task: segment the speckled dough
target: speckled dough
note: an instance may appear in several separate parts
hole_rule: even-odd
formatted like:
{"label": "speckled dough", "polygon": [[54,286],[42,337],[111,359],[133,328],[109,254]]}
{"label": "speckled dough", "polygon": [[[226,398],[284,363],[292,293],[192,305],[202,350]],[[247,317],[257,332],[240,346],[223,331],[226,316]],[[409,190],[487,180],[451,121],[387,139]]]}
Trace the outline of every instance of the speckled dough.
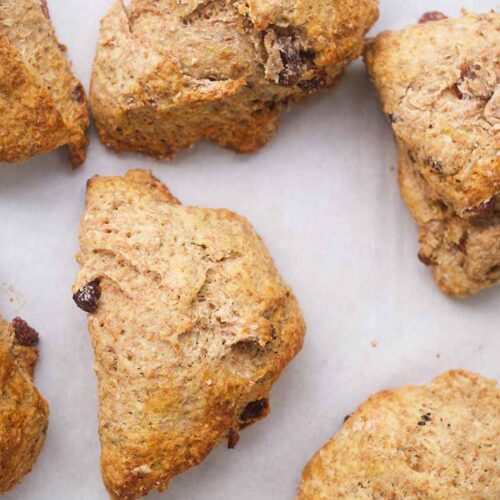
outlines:
{"label": "speckled dough", "polygon": [[295,297],[279,276],[266,249],[247,220],[229,211],[182,206],[148,171],[131,171],[123,177],[94,177],[88,184],[86,211],[81,224],[79,261],[81,270],[74,286],[74,300],[89,313],[88,323],[95,353],[95,368],[98,380],[100,408],[101,467],[104,481],[112,497],[119,499],[135,499],[155,489],[164,490],[173,476],[201,462],[221,439],[228,438],[229,447],[236,446],[239,431],[268,413],[268,395],[273,383],[303,345],[304,325]]}
{"label": "speckled dough", "polygon": [[[399,178],[402,196],[420,227],[420,260],[433,268],[436,281],[444,293],[464,297],[500,281],[500,13],[477,15],[464,12],[461,18],[431,21],[408,27],[400,32],[384,32],[368,44],[365,57],[373,81],[378,90],[384,111],[391,120],[399,151]],[[445,16],[433,15],[426,19],[438,19]]]}
{"label": "speckled dough", "polygon": [[327,500],[338,499],[361,500],[387,499],[398,500],[497,500],[500,496],[500,392],[495,382],[472,373],[457,370],[445,373],[423,387],[407,386],[396,390],[384,391],[372,396],[347,419],[341,431],[318,452],[305,468],[297,500]]}
{"label": "speckled dough", "polygon": [[340,77],[346,65],[361,53],[364,34],[378,17],[378,0],[187,0],[131,0],[129,8],[117,0],[102,22],[91,87],[91,103],[101,140],[116,151],[137,151],[164,159],[202,139],[213,140],[223,146],[242,152],[253,152],[262,146],[274,135],[281,109],[289,102],[298,101],[331,85]]}
{"label": "speckled dough", "polygon": [[46,0],[0,0],[0,161],[19,162],[37,154],[53,150],[64,145],[68,146],[72,165],[77,166],[85,161],[87,145],[85,131],[88,125],[87,104],[84,89],[78,80],[72,75],[70,66],[66,58],[65,47],[59,44],[50,21]]}
{"label": "speckled dough", "polygon": [[39,353],[35,347],[21,345],[16,338],[11,325],[0,317],[0,494],[5,493],[19,483],[26,474],[30,472],[37,458],[44,441],[48,423],[48,406],[35,387],[32,379],[34,367]]}

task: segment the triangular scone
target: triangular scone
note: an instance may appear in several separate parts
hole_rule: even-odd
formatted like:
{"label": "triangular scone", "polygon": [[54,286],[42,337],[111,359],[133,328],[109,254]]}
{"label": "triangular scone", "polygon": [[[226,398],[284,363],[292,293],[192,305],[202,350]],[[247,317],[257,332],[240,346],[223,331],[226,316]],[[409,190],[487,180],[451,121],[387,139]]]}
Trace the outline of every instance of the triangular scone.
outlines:
{"label": "triangular scone", "polygon": [[37,390],[32,380],[34,367],[38,356],[38,351],[34,346],[38,339],[36,332],[27,325],[23,320],[16,318],[11,325],[0,317],[0,494],[4,493],[16,485],[33,467],[45,439],[48,422],[48,406]]}
{"label": "triangular scone", "polygon": [[101,24],[101,33],[93,70],[91,89],[91,105],[101,140],[116,151],[136,151],[162,158],[168,158],[199,140],[209,140],[240,152],[253,152],[269,141],[276,131],[280,111],[290,102],[299,101],[332,85],[340,78],[346,65],[360,55],[364,35],[378,17],[378,0],[252,0],[246,1],[210,0],[192,0],[185,2],[170,0],[116,0]]}
{"label": "triangular scone", "polygon": [[407,386],[394,390],[386,390],[371,397],[347,418],[342,428],[311,460],[304,471],[297,500],[370,500],[374,499],[421,500],[495,500],[500,498],[500,391],[495,382],[472,373],[457,370],[444,373],[425,386]]}
{"label": "triangular scone", "polygon": [[113,498],[135,499],[155,489],[164,490],[173,476],[201,462],[221,439],[227,438],[231,448],[236,444],[239,430],[269,413],[268,399],[270,388],[287,364],[302,347],[304,324],[294,294],[281,279],[262,241],[247,220],[229,211],[183,206],[147,171],[131,171],[123,177],[95,177],[88,182],[86,210],[81,222],[79,262],[82,269],[74,286],[74,301],[89,314],[88,323],[94,349],[100,404],[101,467],[105,484]]}
{"label": "triangular scone", "polygon": [[71,164],[78,166],[85,160],[87,145],[85,131],[89,122],[85,92],[82,85],[73,75],[65,54],[66,50],[58,41],[50,20],[46,0],[0,0],[0,161],[19,162],[37,154],[53,150],[65,144],[69,147]]}
{"label": "triangular scone", "polygon": [[400,155],[399,176],[402,195],[420,227],[420,258],[425,264],[433,266],[436,281],[443,291],[451,295],[466,296],[500,281],[500,13],[492,13],[480,15],[466,13],[458,19],[447,19],[436,13],[423,17],[423,22],[398,32],[384,32],[369,43],[365,56],[370,75],[379,93],[383,108],[392,123]]}

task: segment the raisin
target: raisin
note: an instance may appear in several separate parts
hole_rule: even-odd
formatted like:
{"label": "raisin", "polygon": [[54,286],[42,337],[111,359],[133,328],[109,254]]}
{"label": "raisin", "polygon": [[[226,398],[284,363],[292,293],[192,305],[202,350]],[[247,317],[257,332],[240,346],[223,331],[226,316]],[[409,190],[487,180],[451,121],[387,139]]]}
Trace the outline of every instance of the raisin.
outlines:
{"label": "raisin", "polygon": [[24,346],[33,346],[37,344],[39,340],[39,336],[38,332],[34,329],[24,320],[17,316],[12,322],[12,327],[14,331],[16,339],[18,343]]}
{"label": "raisin", "polygon": [[492,198],[474,206],[466,208],[464,211],[464,215],[471,216],[486,216],[490,215],[495,211],[496,205],[496,198]]}
{"label": "raisin", "polygon": [[248,404],[243,411],[240,416],[240,420],[246,421],[254,420],[266,415],[269,407],[269,402],[267,398],[258,400],[254,401]]}
{"label": "raisin", "polygon": [[458,99],[462,100],[464,96],[461,90],[460,91],[459,83],[455,83],[451,88],[452,91]]}
{"label": "raisin", "polygon": [[85,102],[85,94],[84,89],[81,83],[78,83],[74,88],[71,95],[73,100],[81,104]]}
{"label": "raisin", "polygon": [[435,264],[432,258],[432,257],[426,254],[421,250],[420,250],[417,255],[419,260],[425,265],[427,266]]}
{"label": "raisin", "polygon": [[233,428],[230,428],[228,436],[228,445],[227,443],[228,449],[234,449],[238,443],[239,441],[239,435],[237,431]]}
{"label": "raisin", "polygon": [[344,418],[343,423],[347,422],[351,416],[351,414],[347,414]]}
{"label": "raisin", "polygon": [[468,234],[466,230],[461,236],[458,242],[457,248],[463,253],[467,254],[467,250]]}
{"label": "raisin", "polygon": [[296,85],[300,80],[302,73],[302,66],[303,64],[301,56],[300,44],[297,40],[290,36],[282,37],[278,40],[280,56],[284,67],[278,77],[278,83],[283,86],[290,87]]}
{"label": "raisin", "polygon": [[40,3],[40,5],[42,12],[47,19],[50,19],[50,14],[48,9],[47,0],[41,0]]}
{"label": "raisin", "polygon": [[418,22],[420,23],[424,23],[438,21],[445,19],[447,19],[447,16],[442,13],[438,11],[429,11],[431,12],[427,12],[422,15]]}
{"label": "raisin", "polygon": [[443,164],[441,162],[430,157],[426,157],[424,160],[424,164],[430,168],[433,172],[440,174],[442,174],[444,170],[443,168]]}
{"label": "raisin", "polygon": [[312,79],[308,80],[304,80],[299,82],[298,85],[300,89],[306,92],[313,92],[322,88],[325,86],[325,80],[323,77],[319,76],[314,76]]}
{"label": "raisin", "polygon": [[417,425],[420,426],[424,426],[429,422],[432,420],[431,413],[429,412],[425,414],[423,414],[420,418],[420,420]]}
{"label": "raisin", "polygon": [[90,313],[94,313],[97,309],[98,301],[101,295],[100,279],[95,279],[85,285],[80,289],[73,295],[73,299],[77,306],[84,311]]}

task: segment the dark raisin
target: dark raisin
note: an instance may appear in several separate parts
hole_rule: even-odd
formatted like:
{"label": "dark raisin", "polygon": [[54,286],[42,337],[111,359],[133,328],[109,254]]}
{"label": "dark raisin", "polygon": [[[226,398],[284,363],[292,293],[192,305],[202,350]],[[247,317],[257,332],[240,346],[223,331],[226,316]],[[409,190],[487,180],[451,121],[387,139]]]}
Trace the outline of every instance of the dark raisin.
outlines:
{"label": "dark raisin", "polygon": [[40,5],[42,12],[47,19],[50,19],[50,14],[48,9],[47,0],[40,0]]}
{"label": "dark raisin", "polygon": [[283,36],[278,39],[278,43],[280,55],[284,67],[278,77],[278,82],[280,85],[288,87],[296,85],[299,81],[302,74],[302,64],[303,66],[301,55],[300,44],[293,36]]}
{"label": "dark raisin", "polygon": [[81,83],[78,83],[74,88],[72,91],[72,99],[77,102],[81,104],[85,102],[85,92],[83,87]]}
{"label": "dark raisin", "polygon": [[462,82],[466,79],[474,80],[477,79],[477,75],[476,71],[480,70],[481,69],[481,65],[476,63],[469,63],[462,66],[461,69],[460,81]]}
{"label": "dark raisin", "polygon": [[238,432],[234,429],[230,428],[228,436],[228,449],[234,449],[238,443],[239,441],[239,436]]}
{"label": "dark raisin", "polygon": [[458,99],[462,100],[464,96],[461,90],[460,91],[459,83],[455,83],[451,88],[451,89],[453,93]]}
{"label": "dark raisin", "polygon": [[254,420],[266,415],[269,407],[269,402],[267,398],[266,398],[255,401],[248,404],[243,411],[240,416],[240,420],[244,422],[247,421]]}
{"label": "dark raisin", "polygon": [[468,233],[465,231],[461,236],[458,242],[457,248],[463,253],[467,253],[466,250],[467,252]]}
{"label": "dark raisin", "polygon": [[12,322],[12,326],[17,340],[19,344],[26,346],[33,346],[37,344],[39,340],[39,336],[38,332],[34,329],[24,320],[17,316]]}
{"label": "dark raisin", "polygon": [[396,121],[396,119],[392,113],[388,113],[390,114],[387,114],[387,116],[389,120],[391,123],[395,123]]}
{"label": "dark raisin", "polygon": [[426,254],[421,250],[420,250],[417,255],[419,260],[425,265],[427,266],[435,264],[432,258],[432,257]]}
{"label": "dark raisin", "polygon": [[443,165],[441,162],[430,157],[426,157],[424,160],[424,164],[430,168],[433,172],[440,174],[442,174],[444,169],[443,170]]}
{"label": "dark raisin", "polygon": [[344,423],[352,416],[349,414],[345,416],[343,422]]}
{"label": "dark raisin", "polygon": [[73,299],[78,307],[84,311],[90,313],[95,312],[97,308],[99,297],[100,299],[101,294],[100,279],[95,279],[85,285],[73,295]]}
{"label": "dark raisin", "polygon": [[320,89],[324,87],[326,82],[324,78],[320,76],[315,76],[309,80],[304,80],[299,82],[298,85],[300,89],[306,92],[313,92]]}
{"label": "dark raisin", "polygon": [[438,11],[429,11],[431,12],[427,12],[422,15],[418,22],[420,23],[424,23],[443,20],[443,19],[447,19],[447,16],[442,13]]}
{"label": "dark raisin", "polygon": [[496,198],[492,198],[474,206],[466,208],[464,211],[464,215],[471,216],[486,216],[490,215],[495,211],[496,205]]}

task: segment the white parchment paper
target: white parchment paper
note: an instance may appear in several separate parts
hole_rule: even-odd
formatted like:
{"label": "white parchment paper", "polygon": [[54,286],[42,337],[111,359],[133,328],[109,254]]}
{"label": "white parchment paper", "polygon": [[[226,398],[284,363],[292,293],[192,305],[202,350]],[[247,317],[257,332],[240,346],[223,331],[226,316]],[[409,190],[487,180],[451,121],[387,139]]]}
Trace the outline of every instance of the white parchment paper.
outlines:
{"label": "white parchment paper", "polygon": [[[117,156],[104,148],[92,130],[89,157],[82,169],[70,171],[64,150],[41,156],[20,165],[0,165],[0,314],[10,318],[20,314],[42,333],[41,356],[36,375],[38,387],[51,405],[49,436],[34,470],[5,500],[107,499],[98,468],[97,402],[92,353],[86,330],[86,317],[71,301],[71,285],[76,274],[77,230],[84,203],[85,181],[94,174],[123,174],[130,168],[150,168],[186,204],[230,208],[248,217],[265,240],[283,277],[294,287],[309,327],[304,349],[271,392],[272,415],[244,432],[236,450],[227,450],[224,442],[200,465],[174,480],[168,493],[150,497],[174,500],[292,500],[305,462],[341,425],[343,418],[375,391],[408,383],[424,383],[449,368],[463,367],[500,380],[500,286],[465,301],[450,300],[438,291],[428,270],[417,261],[417,228],[400,199],[396,182],[396,155],[390,128],[383,117],[361,60],[352,65],[338,87],[285,114],[277,137],[256,155],[241,156],[205,143],[179,155],[175,161],[161,163],[136,155]],[[100,20],[109,6],[109,0],[48,0],[60,40],[67,45],[76,72],[87,88]],[[372,33],[397,28],[416,21],[423,12],[436,9],[455,16],[461,6],[480,12],[499,6],[495,0],[421,0],[417,2],[381,0],[381,16]]]}

